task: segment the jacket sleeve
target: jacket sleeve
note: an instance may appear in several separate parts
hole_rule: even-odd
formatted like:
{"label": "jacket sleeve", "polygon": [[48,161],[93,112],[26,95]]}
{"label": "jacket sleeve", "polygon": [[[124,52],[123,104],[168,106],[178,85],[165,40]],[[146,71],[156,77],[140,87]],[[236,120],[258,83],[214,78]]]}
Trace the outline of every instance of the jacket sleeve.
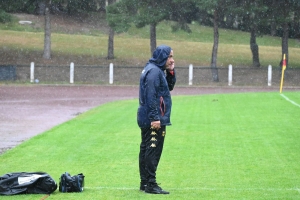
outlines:
{"label": "jacket sleeve", "polygon": [[154,121],[159,121],[160,119],[157,108],[158,107],[157,103],[158,104],[157,100],[158,98],[158,93],[160,82],[160,77],[159,79],[160,74],[158,70],[153,69],[149,71],[148,75],[147,73],[146,85],[146,89],[145,93],[147,101],[148,111],[148,117],[151,122]]}
{"label": "jacket sleeve", "polygon": [[168,84],[169,90],[172,91],[175,85],[176,81],[176,73],[174,68],[173,73],[170,73],[168,70],[166,74],[166,79]]}

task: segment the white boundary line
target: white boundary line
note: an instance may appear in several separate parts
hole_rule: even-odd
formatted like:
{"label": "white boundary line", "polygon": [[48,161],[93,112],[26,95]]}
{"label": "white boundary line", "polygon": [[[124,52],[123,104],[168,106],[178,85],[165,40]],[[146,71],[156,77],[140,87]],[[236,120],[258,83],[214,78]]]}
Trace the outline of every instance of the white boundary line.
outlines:
{"label": "white boundary line", "polygon": [[[298,188],[208,188],[204,187],[202,188],[168,188],[168,190],[176,190],[189,191],[193,190],[204,191],[242,191],[296,191],[300,193],[300,189]],[[114,190],[139,190],[139,188],[138,187],[134,188],[124,187],[85,187],[83,188],[90,189],[99,190],[103,189]]]}
{"label": "white boundary line", "polygon": [[283,94],[280,94],[281,96],[291,103],[300,108],[300,105],[295,102],[291,100]]}

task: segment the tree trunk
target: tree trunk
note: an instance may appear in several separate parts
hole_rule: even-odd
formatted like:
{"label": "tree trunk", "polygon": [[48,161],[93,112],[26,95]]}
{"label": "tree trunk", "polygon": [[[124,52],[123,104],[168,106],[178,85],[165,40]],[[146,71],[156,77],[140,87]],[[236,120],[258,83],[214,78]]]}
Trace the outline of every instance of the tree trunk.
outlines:
{"label": "tree trunk", "polygon": [[288,24],[286,21],[283,26],[283,30],[282,43],[282,60],[283,58],[283,54],[286,54],[286,67],[288,67],[288,39],[289,31]]}
{"label": "tree trunk", "polygon": [[259,54],[259,48],[256,42],[256,28],[252,28],[251,30],[250,43],[250,48],[252,53],[253,67],[260,67]]}
{"label": "tree trunk", "polygon": [[[277,33],[276,26],[276,22],[275,18],[276,14],[276,9],[272,9],[271,25],[271,33],[270,31],[271,36],[276,36],[276,31]],[[272,0],[272,8],[276,8],[277,2],[276,0]]]}
{"label": "tree trunk", "polygon": [[217,61],[218,45],[219,41],[218,24],[218,9],[216,8],[214,12],[214,42],[212,52],[211,66],[212,76],[214,82],[218,82],[219,80],[218,76]]}
{"label": "tree trunk", "polygon": [[108,48],[108,54],[107,59],[114,59],[114,30],[111,28],[109,28],[109,33]]}
{"label": "tree trunk", "polygon": [[[110,27],[109,26],[109,31],[108,46],[108,52],[107,59],[114,59],[114,32],[115,34],[114,30]],[[114,1],[116,0],[108,0],[108,5],[110,5],[116,2]]]}
{"label": "tree trunk", "polygon": [[272,20],[271,25],[271,30],[270,35],[272,36],[276,36],[277,31],[276,28],[276,22],[273,22]]}
{"label": "tree trunk", "polygon": [[52,58],[51,57],[51,27],[50,12],[50,8],[51,0],[47,0],[46,2],[45,15],[45,28],[44,33],[44,49],[43,58],[48,59]]}
{"label": "tree trunk", "polygon": [[156,24],[150,24],[150,43],[151,57],[152,55],[155,50],[157,45],[156,38]]}
{"label": "tree trunk", "polygon": [[[286,68],[288,68],[288,42],[289,32],[288,21],[284,20],[286,21],[283,23],[283,27],[282,44],[282,60],[283,58],[283,54],[287,55],[286,56]],[[285,20],[287,18],[288,18],[289,14],[289,0],[285,0],[284,4],[285,4],[283,9],[284,13]]]}

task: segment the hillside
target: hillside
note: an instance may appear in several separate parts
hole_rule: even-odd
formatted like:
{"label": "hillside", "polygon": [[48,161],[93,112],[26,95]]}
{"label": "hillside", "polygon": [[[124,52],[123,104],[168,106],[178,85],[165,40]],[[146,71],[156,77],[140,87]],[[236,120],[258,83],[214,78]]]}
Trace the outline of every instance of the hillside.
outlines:
{"label": "hillside", "polygon": [[[117,65],[128,66],[140,66],[144,64],[150,56],[149,47],[149,27],[138,29],[133,26],[129,29],[128,33],[116,34],[114,42],[116,60],[107,60],[108,27],[103,13],[95,13],[91,15],[81,14],[74,16],[69,16],[62,13],[61,14],[51,15],[52,43],[52,55],[50,60],[46,60],[42,59],[43,47],[44,16],[40,16],[23,14],[13,14],[18,18],[15,24],[6,27],[0,24],[0,29],[8,31],[0,31],[0,52],[2,56],[0,58],[0,64],[12,64],[27,65],[31,62],[41,65],[67,65],[71,62],[81,65],[108,65],[111,61]],[[200,26],[197,24],[191,24],[192,33],[187,33],[183,31],[173,32],[170,26],[172,22],[164,21],[157,26],[157,44],[165,43],[170,45],[174,49],[177,66],[187,66],[191,64],[198,66],[210,66],[212,45],[213,39],[211,27]],[[249,67],[252,63],[252,56],[249,44],[249,33],[240,31],[219,29],[220,37],[218,53],[218,67],[226,67],[230,64],[237,66]],[[259,48],[261,65],[266,67],[270,64],[277,67],[281,57],[281,38],[277,37],[264,36],[257,38]],[[295,40],[289,40],[290,51],[289,58],[289,65],[298,68],[300,48],[299,42]],[[32,22],[32,24],[26,25],[16,25],[19,20]],[[26,31],[24,34],[20,31]]]}
{"label": "hillside", "polygon": [[[91,35],[96,31],[104,34],[108,34],[108,27],[106,22],[104,14],[99,13],[96,15],[90,16],[83,14],[70,16],[62,13],[60,14],[51,15],[51,29],[52,33],[78,34],[82,34]],[[18,50],[18,51],[7,48],[0,48],[0,52],[2,56],[0,58],[0,63],[5,64],[27,64],[31,62],[48,65],[65,65],[71,62],[82,63],[83,57],[81,56],[52,53],[52,57],[51,60],[46,60],[42,58],[42,51],[36,51],[34,50],[29,52],[22,49]],[[36,30],[43,31],[44,27],[44,16],[20,13],[18,14],[12,14],[20,21],[31,21],[31,24],[22,25],[23,29],[28,30]],[[110,62],[104,57],[84,56],[84,64],[93,65],[100,63],[106,64]]]}
{"label": "hillside", "polygon": [[[57,14],[51,15],[51,28],[52,32],[60,33],[75,34],[83,33],[84,34],[92,34],[92,32],[96,30],[104,33],[108,33],[108,28],[107,24],[105,20],[105,15],[102,13],[100,13],[92,15],[82,14],[72,15],[72,16],[62,13],[61,14]],[[29,21],[33,22],[32,23],[31,28],[43,30],[44,28],[44,16],[40,15],[34,15],[28,14],[21,13],[17,14],[12,14],[20,20]]]}

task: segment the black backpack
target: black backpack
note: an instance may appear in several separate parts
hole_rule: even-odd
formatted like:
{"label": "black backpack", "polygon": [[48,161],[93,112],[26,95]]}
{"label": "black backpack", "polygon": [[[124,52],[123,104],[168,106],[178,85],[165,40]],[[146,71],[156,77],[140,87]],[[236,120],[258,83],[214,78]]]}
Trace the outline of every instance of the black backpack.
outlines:
{"label": "black backpack", "polygon": [[3,195],[25,194],[50,194],[56,190],[57,189],[57,185],[53,178],[48,174],[44,172],[12,172],[14,173],[10,173],[0,176],[0,194]]}
{"label": "black backpack", "polygon": [[82,173],[72,176],[67,172],[65,172],[65,173],[61,175],[59,183],[59,191],[64,193],[69,192],[81,192],[83,191],[84,183],[84,177],[85,177]]}

